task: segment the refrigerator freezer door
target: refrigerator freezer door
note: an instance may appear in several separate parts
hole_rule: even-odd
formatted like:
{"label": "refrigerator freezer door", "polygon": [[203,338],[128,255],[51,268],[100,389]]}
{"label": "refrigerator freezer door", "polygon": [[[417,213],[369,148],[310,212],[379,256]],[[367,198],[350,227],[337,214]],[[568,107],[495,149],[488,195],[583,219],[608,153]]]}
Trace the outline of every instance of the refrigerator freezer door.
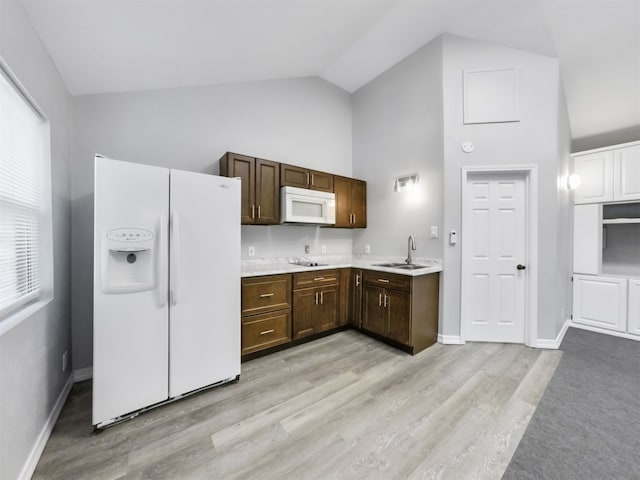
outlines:
{"label": "refrigerator freezer door", "polygon": [[232,378],[240,374],[240,201],[241,183],[238,179],[171,170],[171,219],[170,248],[171,252],[170,273],[170,332],[169,395],[174,397],[208,385]]}
{"label": "refrigerator freezer door", "polygon": [[169,203],[169,169],[161,168],[96,157],[95,166],[94,229],[94,309],[93,424],[98,425],[168,398],[168,339],[167,268],[167,219]]}

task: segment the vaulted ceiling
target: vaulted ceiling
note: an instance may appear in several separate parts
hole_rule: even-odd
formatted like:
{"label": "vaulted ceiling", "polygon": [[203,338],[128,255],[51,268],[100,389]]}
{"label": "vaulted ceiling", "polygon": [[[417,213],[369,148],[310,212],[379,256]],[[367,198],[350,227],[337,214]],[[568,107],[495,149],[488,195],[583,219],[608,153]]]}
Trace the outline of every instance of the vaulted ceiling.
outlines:
{"label": "vaulted ceiling", "polygon": [[559,58],[566,93],[573,138],[582,138],[640,126],[640,0],[253,0],[22,0],[31,20],[72,95],[153,89],[293,77],[320,76],[351,93],[441,33],[447,32]]}

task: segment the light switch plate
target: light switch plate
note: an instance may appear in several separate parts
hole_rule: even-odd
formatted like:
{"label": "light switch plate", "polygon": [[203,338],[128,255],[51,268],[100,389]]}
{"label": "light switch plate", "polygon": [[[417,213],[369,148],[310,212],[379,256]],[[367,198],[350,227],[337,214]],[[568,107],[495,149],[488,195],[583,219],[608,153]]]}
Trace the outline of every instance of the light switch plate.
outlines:
{"label": "light switch plate", "polygon": [[249,246],[248,249],[248,256],[250,257],[254,257],[255,255],[255,246]]}
{"label": "light switch plate", "polygon": [[433,238],[438,238],[438,226],[431,226],[430,231],[430,237]]}

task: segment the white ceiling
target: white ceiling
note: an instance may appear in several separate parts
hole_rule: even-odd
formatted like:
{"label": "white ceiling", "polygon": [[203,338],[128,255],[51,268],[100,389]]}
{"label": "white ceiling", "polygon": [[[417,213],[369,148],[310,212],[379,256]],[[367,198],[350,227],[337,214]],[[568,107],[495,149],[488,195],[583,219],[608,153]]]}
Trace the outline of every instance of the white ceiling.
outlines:
{"label": "white ceiling", "polygon": [[565,88],[573,137],[581,138],[640,125],[640,0],[255,0],[22,0],[32,22],[72,95],[141,90],[318,75],[351,93],[441,33],[451,33],[559,58]]}

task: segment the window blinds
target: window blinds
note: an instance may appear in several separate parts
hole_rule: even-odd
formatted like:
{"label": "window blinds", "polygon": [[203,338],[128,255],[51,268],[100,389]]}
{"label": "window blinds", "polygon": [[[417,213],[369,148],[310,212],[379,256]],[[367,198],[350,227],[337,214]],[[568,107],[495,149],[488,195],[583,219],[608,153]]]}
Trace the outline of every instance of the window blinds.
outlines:
{"label": "window blinds", "polygon": [[43,120],[31,107],[4,75],[0,72],[0,318],[17,307],[36,297],[40,291],[41,286],[40,269],[40,239],[42,184],[41,168],[43,151],[45,143],[44,136]]}

